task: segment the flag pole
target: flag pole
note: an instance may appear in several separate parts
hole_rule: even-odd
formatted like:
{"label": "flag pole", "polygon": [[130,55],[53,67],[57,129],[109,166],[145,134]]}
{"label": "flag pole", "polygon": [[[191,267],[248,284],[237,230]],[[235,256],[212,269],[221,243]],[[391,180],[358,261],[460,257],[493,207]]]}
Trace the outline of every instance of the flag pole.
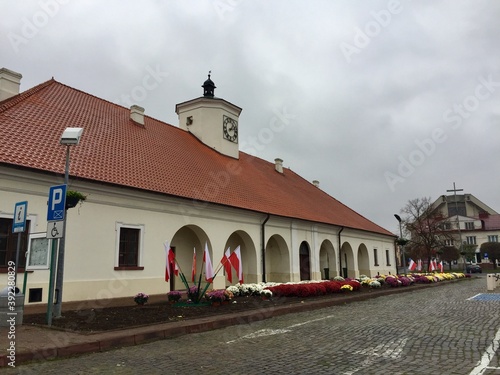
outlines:
{"label": "flag pole", "polygon": [[191,271],[191,282],[195,283],[196,269],[196,250],[194,246],[193,251],[193,255]]}
{"label": "flag pole", "polygon": [[226,256],[226,261],[223,263],[221,260],[218,267],[216,271],[215,270],[215,275],[220,271],[229,260]]}
{"label": "flag pole", "polygon": [[186,279],[184,274],[180,266],[180,265],[177,260],[175,256],[174,258],[174,261],[177,265],[179,269],[179,276],[186,287],[189,288],[189,286]]}
{"label": "flag pole", "polygon": [[203,256],[203,258],[201,266],[199,278],[198,283],[198,300],[195,302],[199,302],[201,298],[200,293],[199,294],[201,287],[201,282],[203,270],[205,262],[205,256]]}
{"label": "flag pole", "polygon": [[[207,284],[204,289],[202,295],[201,293],[200,300],[203,295],[204,295],[210,284],[212,284],[212,282],[208,282],[207,280]],[[215,273],[213,277],[214,280],[220,270],[223,268],[221,267],[219,267],[217,271]]]}

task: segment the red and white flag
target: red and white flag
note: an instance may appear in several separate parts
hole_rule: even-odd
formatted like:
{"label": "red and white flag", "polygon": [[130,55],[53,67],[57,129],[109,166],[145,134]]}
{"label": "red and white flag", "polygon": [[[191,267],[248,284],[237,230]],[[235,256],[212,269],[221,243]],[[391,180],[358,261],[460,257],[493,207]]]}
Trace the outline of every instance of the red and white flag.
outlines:
{"label": "red and white flag", "polygon": [[442,259],[438,264],[438,266],[441,274],[442,273],[444,272],[444,267]]}
{"label": "red and white flag", "polygon": [[[171,275],[171,265],[175,263],[175,255],[168,242],[167,240],[164,245],[166,256],[165,276],[165,280],[167,283],[170,279]],[[178,269],[175,274],[177,275],[178,273]]]}
{"label": "red and white flag", "polygon": [[230,256],[230,248],[228,247],[221,260],[221,264],[223,265],[226,275],[227,278],[230,283],[232,283],[232,273],[231,264],[229,260]]}
{"label": "red and white flag", "polygon": [[418,271],[422,271],[422,261],[420,258],[417,262],[417,266],[416,270]]}
{"label": "red and white flag", "polygon": [[193,257],[192,268],[191,281],[194,282],[195,282],[196,268],[196,251],[194,247]]}
{"label": "red and white flag", "polygon": [[206,242],[204,254],[204,258],[203,260],[205,264],[205,278],[207,282],[212,282],[214,277],[214,273],[208,249],[208,245]]}
{"label": "red and white flag", "polygon": [[241,283],[242,285],[244,281],[243,278],[243,270],[241,256],[240,250],[240,246],[238,246],[230,256],[229,259],[231,263],[231,264],[235,269],[237,273],[240,285]]}
{"label": "red and white flag", "polygon": [[414,260],[410,258],[409,267],[408,267],[410,271],[414,271],[417,267],[417,264],[413,261]]}
{"label": "red and white flag", "polygon": [[435,260],[431,260],[429,266],[429,270],[432,271],[436,270]]}

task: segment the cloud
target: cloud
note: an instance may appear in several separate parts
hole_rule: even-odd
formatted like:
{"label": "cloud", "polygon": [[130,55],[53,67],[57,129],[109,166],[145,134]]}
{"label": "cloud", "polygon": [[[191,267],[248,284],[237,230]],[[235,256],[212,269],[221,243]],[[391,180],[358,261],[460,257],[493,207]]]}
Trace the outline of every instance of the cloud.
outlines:
{"label": "cloud", "polygon": [[[176,125],[175,104],[200,96],[202,83],[211,69],[217,95],[243,108],[240,123],[240,140],[260,137],[279,111],[295,116],[257,151],[257,156],[272,162],[275,157],[282,157],[285,165],[309,180],[320,180],[322,189],[375,222],[396,232],[398,228],[393,216],[411,198],[444,195],[454,182],[492,207],[500,210],[499,181],[493,162],[500,157],[497,145],[500,113],[497,106],[500,88],[493,85],[488,97],[478,100],[477,108],[467,112],[457,128],[443,116],[456,105],[476,106],[473,99],[477,85],[485,78],[500,82],[498,42],[500,3],[488,1],[430,1],[408,2],[254,1],[216,0],[203,2],[150,1],[70,2],[47,0],[4,3],[0,45],[3,66],[21,72],[23,90],[54,77],[61,82],[111,101],[120,101],[123,95],[134,96],[148,115]],[[396,175],[402,159],[407,160],[421,151],[425,158],[391,190],[384,175],[387,171]],[[153,68],[162,72],[155,88],[140,96],[143,81]],[[431,138],[436,129],[442,129],[447,140],[435,143],[432,152],[425,153],[419,145]],[[341,48],[347,44],[358,50],[347,58]],[[26,40],[14,47],[11,39],[14,34]]]}

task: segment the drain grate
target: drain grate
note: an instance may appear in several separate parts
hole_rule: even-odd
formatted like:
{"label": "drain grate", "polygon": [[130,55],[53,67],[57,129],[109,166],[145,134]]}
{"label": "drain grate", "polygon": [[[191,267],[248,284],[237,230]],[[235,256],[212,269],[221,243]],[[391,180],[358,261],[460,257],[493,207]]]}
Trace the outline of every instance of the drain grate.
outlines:
{"label": "drain grate", "polygon": [[494,293],[480,293],[482,294],[475,295],[475,296],[468,299],[468,300],[481,301],[499,301],[500,303],[500,294]]}

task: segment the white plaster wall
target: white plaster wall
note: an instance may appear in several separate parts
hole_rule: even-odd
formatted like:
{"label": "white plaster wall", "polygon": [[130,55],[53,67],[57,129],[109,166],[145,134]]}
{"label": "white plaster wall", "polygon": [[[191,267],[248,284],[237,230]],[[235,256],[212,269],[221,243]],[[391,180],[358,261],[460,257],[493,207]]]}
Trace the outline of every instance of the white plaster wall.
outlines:
{"label": "white plaster wall", "polygon": [[[261,224],[267,215],[213,205],[194,205],[192,201],[173,198],[127,189],[70,180],[69,189],[80,191],[89,196],[82,206],[68,210],[66,240],[63,301],[71,301],[131,297],[137,293],[159,294],[168,292],[170,286],[164,281],[165,255],[163,244],[165,240],[171,241],[179,230],[188,225],[199,227],[209,240],[213,266],[217,268],[231,236],[236,232],[243,234],[253,249],[255,262],[253,278],[262,278],[261,237]],[[311,279],[321,279],[319,256],[321,243],[326,240],[331,242],[338,258],[338,237],[339,227],[271,216],[265,227],[265,245],[273,235],[282,236],[289,255],[287,268],[291,270],[290,274],[278,276],[288,280],[300,281],[299,256],[299,245],[304,240],[310,245]],[[48,193],[50,186],[62,184],[62,177],[16,171],[0,167],[0,214],[12,217],[15,203],[28,200],[28,218],[32,220],[31,232],[45,232],[47,225],[46,219]],[[117,263],[117,223],[144,226],[142,270],[114,270]],[[383,266],[386,248],[390,249],[393,259],[394,247],[391,237],[346,229],[341,234],[342,243],[349,240],[356,258],[358,245],[364,243],[370,251],[375,245],[379,247],[380,270],[372,268],[373,274],[396,270]],[[47,303],[49,270],[36,270],[28,274],[28,288],[43,288],[43,303]],[[178,256],[185,275],[190,275],[192,249],[178,248]],[[221,271],[214,281],[213,288],[222,288],[228,285]],[[197,251],[197,258],[200,266],[204,248],[204,242]],[[0,273],[0,281],[6,285],[8,275]],[[22,281],[24,275],[20,274],[17,280]],[[332,277],[338,270],[331,270]],[[334,260],[337,269],[338,259]]]}
{"label": "white plaster wall", "polygon": [[[224,100],[207,98],[198,98],[189,102],[178,104],[177,109],[179,120],[179,127],[192,133],[205,144],[221,153],[237,159],[239,153],[238,142],[231,142],[223,138],[223,117],[224,115],[238,121],[241,109]],[[186,125],[187,117],[192,117],[192,125]]]}

